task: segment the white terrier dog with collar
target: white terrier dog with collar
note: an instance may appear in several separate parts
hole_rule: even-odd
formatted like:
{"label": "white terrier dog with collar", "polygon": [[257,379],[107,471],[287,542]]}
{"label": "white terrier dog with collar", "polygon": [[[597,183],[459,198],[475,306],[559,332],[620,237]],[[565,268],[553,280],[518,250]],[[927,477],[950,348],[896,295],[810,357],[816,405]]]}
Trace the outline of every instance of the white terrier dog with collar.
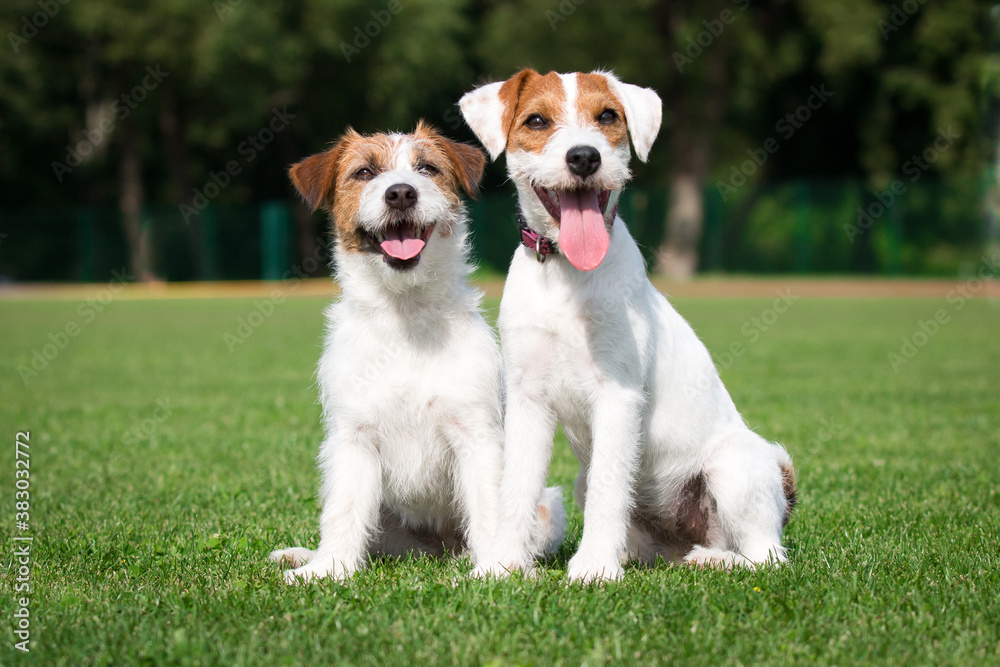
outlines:
{"label": "white terrier dog with collar", "polygon": [[523,247],[513,257],[502,299],[499,324],[507,382],[504,461],[499,526],[493,545],[473,572],[482,577],[533,567],[532,545],[557,423],[561,423],[581,467],[575,486],[576,499],[585,516],[581,542],[567,569],[570,580],[619,579],[626,559],[654,562],[658,558],[719,567],[748,566],[786,559],[780,536],[796,499],[792,461],[783,447],[765,440],[747,428],[719,377],[709,353],[692,329],[648,280],[640,251],[617,212],[618,198],[629,177],[629,136],[639,160],[645,161],[661,124],[661,101],[654,91],[623,83],[607,72],[542,75],[525,69],[504,82],[483,85],[459,101],[464,118],[494,159],[506,150],[508,172],[517,189]]}
{"label": "white terrier dog with collar", "polygon": [[[285,571],[286,581],[347,577],[366,564],[369,554],[441,553],[468,550],[475,562],[484,558],[495,535],[503,444],[503,365],[495,336],[480,312],[481,294],[468,286],[467,216],[460,200],[460,190],[475,196],[486,159],[479,149],[449,140],[421,122],[413,133],[362,135],[350,130],[329,150],[294,165],[290,172],[294,185],[314,210],[323,206],[331,215],[335,236],[335,263],[343,297],[327,310],[328,332],[318,371],[326,434],[318,459],[322,474],[320,540],[316,551],[298,547],[274,551],[271,559],[298,568]],[[532,524],[539,529],[527,550],[535,554],[556,549],[563,538],[565,519],[558,488],[540,492]]]}

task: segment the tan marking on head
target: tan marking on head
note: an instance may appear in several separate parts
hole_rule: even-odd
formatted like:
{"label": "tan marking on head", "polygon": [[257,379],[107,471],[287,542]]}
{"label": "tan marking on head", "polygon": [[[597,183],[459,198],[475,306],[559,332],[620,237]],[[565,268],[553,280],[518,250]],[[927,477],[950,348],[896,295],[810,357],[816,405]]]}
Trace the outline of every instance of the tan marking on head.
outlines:
{"label": "tan marking on head", "polygon": [[[566,121],[566,93],[559,75],[555,71],[542,76],[532,70],[527,69],[520,87],[520,91],[509,126],[507,146],[508,152],[515,151],[541,152],[558,126]],[[544,128],[531,128],[526,125],[526,120],[537,114],[548,122]],[[509,107],[505,100],[505,110]]]}
{"label": "tan marking on head", "polygon": [[336,237],[342,248],[347,251],[358,252],[362,251],[365,245],[364,234],[357,217],[361,201],[361,196],[370,179],[362,177],[359,173],[362,169],[369,169],[375,175],[392,169],[395,155],[399,144],[400,135],[378,134],[359,136],[345,147],[341,154],[340,165],[333,195],[333,205],[331,211]]}
{"label": "tan marking on head", "polygon": [[[485,157],[479,149],[447,139],[421,120],[412,134],[404,135],[385,134],[361,135],[350,128],[328,151],[310,157],[291,167],[290,175],[296,187],[313,210],[323,207],[330,215],[338,247],[349,252],[360,252],[365,248],[364,234],[357,219],[362,193],[370,179],[360,177],[358,171],[368,168],[375,175],[393,169],[402,141],[412,139],[411,164],[415,166],[422,162],[436,168],[437,174],[427,174],[446,195],[453,206],[459,206],[459,187],[475,197],[485,164]],[[442,229],[440,233],[448,235],[451,229]]]}
{"label": "tan marking on head", "polygon": [[350,252],[360,252],[363,247],[363,234],[356,221],[362,191],[367,181],[355,176],[360,169],[369,168],[375,175],[390,168],[396,141],[391,135],[383,134],[364,136],[349,128],[333,147],[326,152],[314,155],[291,167],[290,175],[296,187],[314,211],[321,207],[330,214],[336,241],[341,248]]}
{"label": "tan marking on head", "polygon": [[[579,73],[576,78],[577,82],[577,114],[580,121],[594,126],[602,132],[612,146],[627,145],[628,137],[625,112],[623,103],[613,94],[608,85],[607,79],[603,74],[587,73]],[[605,110],[615,111],[617,118],[614,122],[607,124],[600,123],[598,119]]]}
{"label": "tan marking on head", "polygon": [[289,175],[295,187],[313,211],[328,204],[333,194],[340,154],[347,144],[361,137],[353,129],[348,128],[344,135],[327,151],[309,157],[289,167]]}
{"label": "tan marking on head", "polygon": [[360,249],[361,239],[351,225],[349,229],[338,225],[334,210],[334,203],[338,177],[342,169],[344,154],[358,141],[362,140],[362,136],[349,127],[344,135],[327,151],[311,156],[292,166],[289,170],[290,177],[298,191],[313,211],[322,208],[330,214],[334,229],[336,241],[345,249],[356,252]]}
{"label": "tan marking on head", "polygon": [[415,165],[421,160],[434,166],[440,172],[432,177],[442,189],[457,201],[460,188],[473,198],[477,197],[486,159],[482,151],[476,147],[449,139],[421,120],[413,133],[416,147]]}
{"label": "tan marking on head", "polygon": [[[412,135],[415,140],[413,161],[413,165],[426,164],[432,166],[438,173],[428,174],[446,196],[453,207],[459,205],[459,189],[464,190],[472,199],[478,196],[479,185],[485,166],[486,158],[482,151],[475,147],[446,138],[421,119]],[[438,233],[445,237],[450,236],[453,230],[449,226],[440,228]]]}
{"label": "tan marking on head", "polygon": [[535,70],[527,68],[520,71],[505,81],[501,86],[498,92],[498,97],[503,109],[501,123],[501,127],[508,138],[508,149],[509,147],[509,137],[520,97],[525,84],[528,80],[540,76]]}

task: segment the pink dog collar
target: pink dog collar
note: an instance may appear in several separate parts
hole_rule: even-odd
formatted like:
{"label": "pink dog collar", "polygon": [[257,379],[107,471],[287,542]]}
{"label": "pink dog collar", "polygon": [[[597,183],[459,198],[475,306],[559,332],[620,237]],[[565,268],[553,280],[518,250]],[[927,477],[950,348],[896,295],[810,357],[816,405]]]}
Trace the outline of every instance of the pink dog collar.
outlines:
{"label": "pink dog collar", "polygon": [[[519,205],[516,208],[516,217],[520,232],[521,240],[522,245],[534,251],[537,259],[540,263],[544,263],[546,257],[555,254],[559,254],[558,246],[549,238],[540,234],[529,227],[521,209]],[[617,215],[617,205],[612,218],[613,221]],[[610,234],[613,225],[607,227]]]}
{"label": "pink dog collar", "polygon": [[558,249],[555,243],[550,239],[531,229],[528,225],[519,205],[516,209],[516,216],[520,232],[521,239],[521,243],[528,248],[535,251],[537,260],[543,264],[547,255],[558,254]]}

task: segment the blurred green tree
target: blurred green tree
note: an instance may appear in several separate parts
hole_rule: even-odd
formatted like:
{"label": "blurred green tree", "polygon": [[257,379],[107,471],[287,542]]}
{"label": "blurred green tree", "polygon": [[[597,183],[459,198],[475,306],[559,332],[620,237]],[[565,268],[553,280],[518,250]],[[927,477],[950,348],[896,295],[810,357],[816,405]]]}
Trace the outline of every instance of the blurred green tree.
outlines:
{"label": "blurred green tree", "polygon": [[524,0],[491,5],[478,51],[488,70],[505,75],[523,66],[564,71],[608,67],[628,81],[657,89],[665,103],[660,143],[667,150],[653,151],[653,174],[667,180],[670,193],[662,244],[655,254],[657,270],[682,279],[696,271],[704,217],[704,193],[713,183],[724,198],[779,171],[785,178],[859,174],[874,188],[885,187],[911,152],[920,152],[935,140],[939,128],[954,127],[961,137],[936,168],[960,166],[960,179],[975,173],[984,153],[977,131],[982,92],[977,77],[982,75],[984,5],[973,0],[946,0],[926,6],[916,0],[905,3],[849,0],[832,4],[823,0],[726,0],[667,2],[636,0],[612,4],[568,0],[546,7]]}
{"label": "blurred green tree", "polygon": [[[554,0],[541,4],[524,0],[295,0],[277,5],[251,0],[122,2],[10,0],[0,7],[0,25],[9,51],[0,61],[0,205],[118,205],[135,274],[154,279],[143,213],[152,203],[187,207],[191,253],[197,254],[201,204],[218,189],[211,202],[255,202],[293,197],[284,173],[289,163],[321,148],[350,124],[361,130],[408,129],[422,116],[461,138],[471,138],[454,105],[477,81],[504,79],[522,66],[565,71],[611,68],[624,80],[656,89],[664,101],[663,133],[639,184],[664,184],[669,196],[658,246],[652,254],[658,270],[683,278],[696,271],[707,196],[726,199],[725,239],[738,238],[761,218],[750,213],[762,186],[797,179],[862,178],[870,192],[883,190],[944,131],[958,136],[925,173],[963,193],[997,155],[998,84],[996,7],[976,0],[843,0],[709,0],[698,2]],[[937,221],[928,216],[906,233],[932,240],[974,237],[966,215]],[[298,211],[299,254],[312,255],[318,240],[317,217]],[[265,146],[261,139],[276,113],[288,120]],[[872,252],[872,234],[854,246],[861,267]],[[226,177],[227,166],[234,161],[240,173]]]}

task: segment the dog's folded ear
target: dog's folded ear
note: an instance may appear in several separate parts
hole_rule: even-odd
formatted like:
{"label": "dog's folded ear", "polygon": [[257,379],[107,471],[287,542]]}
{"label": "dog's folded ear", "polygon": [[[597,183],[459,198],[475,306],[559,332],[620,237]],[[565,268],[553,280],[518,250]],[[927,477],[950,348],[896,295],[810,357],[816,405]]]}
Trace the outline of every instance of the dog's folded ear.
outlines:
{"label": "dog's folded ear", "polygon": [[348,128],[347,132],[327,151],[309,157],[289,167],[289,175],[295,187],[313,211],[329,203],[334,193],[338,170],[339,160],[344,151],[346,144],[354,138],[360,136],[353,129]]}
{"label": "dog's folded ear", "polygon": [[289,175],[296,189],[313,211],[319,208],[327,198],[327,193],[332,191],[335,180],[335,172],[330,169],[329,151],[311,156],[291,166],[289,170]]}
{"label": "dog's folded ear", "polygon": [[459,103],[464,119],[490,154],[491,159],[495,160],[505,149],[520,95],[526,81],[532,76],[538,76],[537,72],[531,69],[523,69],[505,81],[487,84],[465,94]]}
{"label": "dog's folded ear", "polygon": [[418,137],[430,141],[442,151],[448,163],[448,170],[457,183],[470,197],[474,198],[478,196],[479,186],[485,166],[485,157],[481,150],[468,144],[454,141],[441,134],[431,125],[420,118],[413,133]]}
{"label": "dog's folded ear", "polygon": [[621,101],[624,108],[628,130],[636,155],[640,161],[645,162],[657,135],[662,121],[662,103],[656,92],[651,89],[621,82],[609,72],[599,72],[606,77],[610,89]]}
{"label": "dog's folded ear", "polygon": [[472,199],[478,198],[479,188],[486,162],[486,158],[482,151],[475,147],[464,143],[454,141],[446,138],[442,138],[444,149],[454,175],[461,186]]}

